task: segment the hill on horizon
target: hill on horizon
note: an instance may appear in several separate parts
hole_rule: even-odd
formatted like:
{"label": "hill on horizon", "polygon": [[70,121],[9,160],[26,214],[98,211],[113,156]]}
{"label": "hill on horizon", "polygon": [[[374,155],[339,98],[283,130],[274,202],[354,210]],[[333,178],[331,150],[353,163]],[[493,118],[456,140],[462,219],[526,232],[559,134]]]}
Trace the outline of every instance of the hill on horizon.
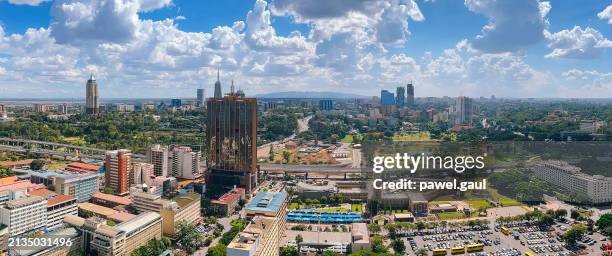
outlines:
{"label": "hill on horizon", "polygon": [[276,92],[272,93],[260,94],[255,95],[255,97],[260,98],[315,98],[322,99],[326,98],[333,99],[340,99],[363,98],[368,98],[368,96],[360,95],[356,94],[333,92],[325,92],[303,91],[289,91],[285,92]]}

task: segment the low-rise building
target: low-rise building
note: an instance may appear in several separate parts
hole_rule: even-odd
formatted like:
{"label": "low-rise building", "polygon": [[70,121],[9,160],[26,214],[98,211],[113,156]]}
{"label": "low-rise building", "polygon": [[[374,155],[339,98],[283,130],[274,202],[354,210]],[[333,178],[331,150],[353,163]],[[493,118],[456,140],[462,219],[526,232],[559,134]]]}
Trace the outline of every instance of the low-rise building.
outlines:
{"label": "low-rise building", "polygon": [[245,195],[245,189],[237,187],[228,192],[217,199],[211,201],[211,206],[215,208],[219,213],[224,216],[228,216],[232,214],[238,205],[240,200],[244,199]]}
{"label": "low-rise building", "polygon": [[365,223],[353,223],[351,228],[352,244],[352,252],[356,252],[362,250],[367,250],[371,249],[371,246],[369,236],[369,232]]}
{"label": "low-rise building", "polygon": [[118,206],[122,207],[126,207],[132,204],[132,200],[128,197],[118,196],[110,194],[108,194],[100,192],[95,192],[92,196],[90,201],[93,203],[107,207],[112,208],[114,208]]}
{"label": "low-rise building", "polygon": [[162,235],[162,222],[161,217],[158,213],[150,212],[145,212],[130,220],[113,226],[106,225],[104,221],[96,218],[85,219],[77,216],[67,216],[64,220],[64,222],[78,229],[83,233],[82,238],[83,250],[86,255],[113,256],[117,255],[125,256],[130,255],[133,251],[142,246],[152,239],[160,239]]}
{"label": "low-rise building", "polygon": [[549,160],[540,162],[532,166],[531,168],[537,178],[564,188],[571,192],[586,196],[585,197],[586,202],[594,204],[602,204],[612,202],[612,177],[607,177],[600,175],[589,175],[581,171],[581,168],[574,166],[562,161]]}
{"label": "low-rise building", "polygon": [[61,228],[63,224],[63,218],[68,215],[78,215],[78,210],[76,198],[74,196],[66,195],[56,195],[47,200],[47,231],[50,231]]}
{"label": "low-rise building", "polygon": [[85,173],[98,173],[102,167],[102,166],[91,164],[76,162],[72,162],[65,167],[65,170],[72,172]]}
{"label": "low-rise building", "polygon": [[116,210],[102,206],[94,204],[87,202],[82,203],[78,204],[78,215],[84,217],[91,217],[93,216],[101,218],[107,219],[112,215],[113,215],[119,212]]}
{"label": "low-rise building", "polygon": [[200,205],[201,196],[199,194],[191,193],[186,193],[186,194],[175,197],[171,203],[165,205],[159,210],[162,217],[163,234],[169,236],[174,236],[179,223],[183,222],[188,223],[194,223],[199,221],[201,208]]}
{"label": "low-rise building", "polygon": [[325,251],[332,251],[339,254],[344,255],[348,254],[351,249],[352,239],[352,234],[349,232],[327,232],[303,231],[287,230],[282,243],[285,246],[291,246],[298,248],[296,240],[296,236],[300,235],[303,239],[299,247],[299,255],[314,255],[323,253]]}

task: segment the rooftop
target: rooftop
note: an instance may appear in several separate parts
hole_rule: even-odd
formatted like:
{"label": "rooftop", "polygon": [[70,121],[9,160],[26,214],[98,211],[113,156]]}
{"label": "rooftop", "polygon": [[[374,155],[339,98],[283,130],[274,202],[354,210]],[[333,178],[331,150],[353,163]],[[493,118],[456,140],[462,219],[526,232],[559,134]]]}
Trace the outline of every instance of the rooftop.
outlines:
{"label": "rooftop", "polygon": [[23,189],[34,190],[38,189],[45,188],[45,186],[41,184],[34,184],[32,183],[28,180],[18,180],[20,181],[16,181],[13,183],[4,185],[0,185],[0,191],[9,190],[18,190]]}
{"label": "rooftop", "polygon": [[73,162],[68,165],[67,168],[74,169],[87,170],[94,171],[98,171],[101,167],[101,166],[90,164],[77,162]]}
{"label": "rooftop", "polygon": [[11,166],[9,167],[16,166],[25,165],[29,165],[31,164],[33,160],[31,159],[27,159],[29,160],[10,161],[6,161],[0,162],[0,166]]}
{"label": "rooftop", "polygon": [[11,184],[17,181],[18,179],[18,177],[16,176],[9,176],[11,177],[0,178],[0,186]]}
{"label": "rooftop", "polygon": [[200,202],[201,197],[199,194],[193,193],[186,193],[186,194],[178,196],[174,199],[174,200],[180,208],[186,207],[188,205],[194,202],[195,201]]}
{"label": "rooftop", "polygon": [[131,199],[127,197],[123,197],[99,192],[95,192],[92,196],[92,198],[98,199],[102,200],[116,203],[124,205],[129,205],[133,202],[132,201]]}
{"label": "rooftop", "polygon": [[290,241],[295,242],[295,237],[299,234],[302,236],[303,240],[302,244],[319,244],[330,245],[343,244],[347,245],[352,243],[352,237],[351,233],[347,232],[324,232],[322,233],[314,231],[303,231],[287,230],[286,234],[283,238],[283,245]]}
{"label": "rooftop", "polygon": [[365,223],[353,223],[352,225],[351,232],[353,240],[353,243],[369,243],[369,232]]}
{"label": "rooftop", "polygon": [[73,200],[76,202],[76,197],[75,197],[71,195],[57,195],[53,197],[49,199],[48,198],[47,204],[48,206],[52,206],[67,202]]}
{"label": "rooftop", "polygon": [[128,213],[129,212],[118,212],[118,213],[108,216],[109,219],[120,222],[124,222],[129,221],[137,217],[136,215]]}
{"label": "rooftop", "polygon": [[245,189],[243,188],[234,188],[229,192],[223,195],[216,200],[212,200],[212,203],[221,204],[227,204],[234,201],[241,196],[245,194]]}
{"label": "rooftop", "polygon": [[287,193],[284,191],[280,192],[259,192],[248,204],[246,208],[247,211],[277,213],[287,198]]}
{"label": "rooftop", "polygon": [[82,210],[98,214],[107,217],[109,216],[117,213],[117,211],[106,207],[94,204],[87,202],[82,203],[78,204],[79,210]]}
{"label": "rooftop", "polygon": [[43,172],[37,171],[28,171],[28,172],[31,176],[35,176],[45,178],[52,177],[50,176],[59,177],[64,177],[68,176],[67,174],[59,173],[60,172],[48,171]]}
{"label": "rooftop", "polygon": [[6,208],[9,209],[13,209],[22,207],[34,204],[45,200],[44,198],[37,196],[28,196],[30,197],[26,197],[14,200],[8,201],[6,204]]}
{"label": "rooftop", "polygon": [[56,193],[47,189],[43,188],[42,189],[38,189],[30,192],[29,194],[33,196],[39,196],[45,198],[50,198],[58,194],[56,194]]}
{"label": "rooftop", "polygon": [[161,218],[159,213],[149,212],[145,212],[143,213],[138,215],[134,218],[130,220],[117,225],[115,228],[124,232],[129,233],[134,231],[148,224]]}

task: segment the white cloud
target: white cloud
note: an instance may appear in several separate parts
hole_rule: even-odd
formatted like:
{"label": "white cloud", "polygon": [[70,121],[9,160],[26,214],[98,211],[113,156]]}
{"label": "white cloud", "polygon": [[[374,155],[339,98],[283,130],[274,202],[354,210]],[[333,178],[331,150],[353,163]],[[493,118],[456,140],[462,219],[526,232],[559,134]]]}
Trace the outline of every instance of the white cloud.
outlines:
{"label": "white cloud", "polygon": [[524,47],[538,43],[544,40],[544,31],[548,26],[548,22],[545,18],[551,8],[550,3],[537,0],[523,0],[507,1],[485,0],[465,0],[465,4],[469,10],[483,15],[489,18],[489,23],[482,28],[481,34],[470,40],[471,47],[480,51],[489,53],[514,52]]}
{"label": "white cloud", "polygon": [[26,5],[37,6],[44,2],[52,1],[50,0],[8,0],[9,3],[17,5]]}
{"label": "white cloud", "polygon": [[605,20],[607,20],[608,24],[612,24],[612,5],[609,5],[603,10],[599,13],[597,15],[600,19]]}
{"label": "white cloud", "polygon": [[605,48],[612,47],[612,41],[607,39],[598,31],[589,27],[583,29],[579,26],[575,26],[572,30],[564,30],[554,33],[546,32],[546,37],[548,41],[548,47],[554,49],[544,57],[548,58],[564,58],[587,59],[597,58],[601,56]]}

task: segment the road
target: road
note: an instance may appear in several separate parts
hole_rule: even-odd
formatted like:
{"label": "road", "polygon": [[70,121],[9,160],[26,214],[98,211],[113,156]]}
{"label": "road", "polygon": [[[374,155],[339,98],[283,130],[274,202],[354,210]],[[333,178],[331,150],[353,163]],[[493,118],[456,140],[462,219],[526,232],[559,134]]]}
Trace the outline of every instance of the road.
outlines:
{"label": "road", "polygon": [[263,145],[259,146],[257,150],[257,154],[258,158],[265,158],[269,157],[269,149],[271,145],[278,145],[278,144],[286,142],[293,139],[300,133],[308,130],[309,128],[308,124],[310,119],[314,116],[308,116],[297,120],[298,121],[298,125],[297,132],[288,137],[281,140],[274,141]]}

